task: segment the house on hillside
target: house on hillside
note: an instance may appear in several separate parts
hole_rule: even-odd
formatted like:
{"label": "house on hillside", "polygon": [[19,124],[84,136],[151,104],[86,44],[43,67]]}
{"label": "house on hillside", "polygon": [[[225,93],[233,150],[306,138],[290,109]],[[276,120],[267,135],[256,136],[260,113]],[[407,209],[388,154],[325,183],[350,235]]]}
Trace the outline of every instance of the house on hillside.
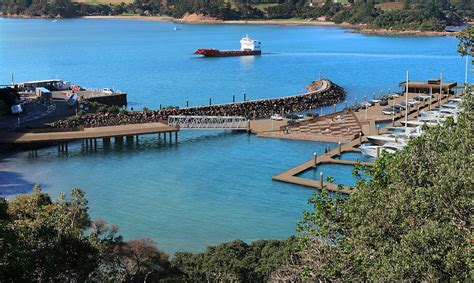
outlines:
{"label": "house on hillside", "polygon": [[350,2],[347,0],[308,0],[306,4],[312,7],[322,6],[327,1],[332,1],[334,3],[347,4]]}

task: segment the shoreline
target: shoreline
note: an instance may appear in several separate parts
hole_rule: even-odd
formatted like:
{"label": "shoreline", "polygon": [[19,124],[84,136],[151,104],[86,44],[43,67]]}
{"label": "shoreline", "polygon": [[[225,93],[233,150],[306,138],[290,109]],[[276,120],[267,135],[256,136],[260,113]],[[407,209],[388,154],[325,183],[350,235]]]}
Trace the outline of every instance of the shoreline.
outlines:
{"label": "shoreline", "polygon": [[349,29],[351,30],[348,32],[370,35],[402,36],[456,36],[459,32],[452,32],[444,31],[440,32],[436,31],[427,31],[407,30],[403,31],[380,29],[375,29],[367,28],[366,25],[357,25],[345,23],[338,24],[331,21],[294,21],[281,19],[265,20],[231,20],[203,19],[199,20],[179,19],[167,16],[84,16],[85,19],[125,19],[132,20],[155,21],[173,22],[183,24],[211,24],[258,25],[270,25],[293,26],[318,26],[337,27]]}
{"label": "shoreline", "polygon": [[158,21],[171,22],[183,24],[230,24],[243,25],[247,24],[252,25],[273,25],[296,26],[343,26],[332,22],[303,21],[277,20],[279,19],[269,20],[231,20],[205,19],[199,20],[179,19],[168,16],[141,16],[136,15],[132,16],[84,16],[79,18],[88,19],[122,19],[131,20],[154,21]]}
{"label": "shoreline", "polygon": [[[102,19],[129,20],[150,21],[171,22],[181,24],[211,24],[247,25],[269,25],[292,26],[315,26],[338,27],[348,29],[348,32],[369,35],[394,36],[456,36],[459,32],[440,31],[428,31],[408,30],[400,31],[396,30],[376,29],[367,28],[367,25],[357,25],[345,23],[338,24],[330,21],[307,21],[278,19],[268,20],[227,20],[229,21],[214,19],[192,19],[186,18],[182,19],[178,19],[168,16],[142,16],[138,15],[124,16],[116,15],[118,16],[83,16],[78,18],[85,19]],[[36,17],[32,17],[24,15],[0,15],[1,18],[26,19],[51,19],[48,17],[42,16]]]}

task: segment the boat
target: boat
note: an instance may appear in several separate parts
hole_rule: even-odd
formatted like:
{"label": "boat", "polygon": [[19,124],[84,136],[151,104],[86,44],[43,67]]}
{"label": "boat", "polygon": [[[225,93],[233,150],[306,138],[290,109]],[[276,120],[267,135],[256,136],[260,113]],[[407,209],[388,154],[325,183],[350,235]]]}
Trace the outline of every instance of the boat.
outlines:
{"label": "boat", "polygon": [[247,34],[245,37],[240,40],[241,47],[240,50],[229,50],[207,49],[198,49],[193,53],[197,55],[202,55],[205,57],[218,57],[241,56],[250,56],[261,55],[261,42],[250,38]]}
{"label": "boat", "polygon": [[180,30],[181,30],[180,26],[175,26],[174,29],[175,31]]}
{"label": "boat", "polygon": [[407,141],[411,138],[417,137],[421,135],[422,133],[421,127],[410,128],[406,127],[405,128],[403,133],[398,133],[400,132],[378,135],[372,136],[368,136],[367,138],[369,142],[375,145],[383,146],[384,145],[390,143],[407,143]]}
{"label": "boat", "polygon": [[52,21],[54,23],[59,21],[62,17],[58,14]]}
{"label": "boat", "polygon": [[381,152],[393,153],[402,149],[408,144],[404,143],[390,143],[392,142],[381,145],[383,146],[377,145],[361,145],[359,148],[362,154],[362,155],[377,158],[379,154],[383,153]]}

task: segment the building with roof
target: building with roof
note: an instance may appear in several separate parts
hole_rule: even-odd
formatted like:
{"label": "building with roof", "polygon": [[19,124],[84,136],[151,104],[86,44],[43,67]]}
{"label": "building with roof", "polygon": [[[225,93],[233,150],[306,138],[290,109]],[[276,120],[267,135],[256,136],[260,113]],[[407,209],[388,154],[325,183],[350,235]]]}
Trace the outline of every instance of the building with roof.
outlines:
{"label": "building with roof", "polygon": [[[457,87],[457,83],[453,82],[442,82],[439,78],[434,80],[429,80],[425,82],[417,81],[408,81],[408,92],[413,93],[440,93],[441,88],[444,93],[454,93],[454,88]],[[406,92],[407,82],[400,82],[399,86],[404,88]]]}
{"label": "building with roof", "polygon": [[32,81],[18,83],[17,85],[20,91],[34,91],[35,89],[40,87],[45,88],[51,91],[64,90],[70,89],[71,85],[71,83],[70,82],[66,82],[58,79],[52,79],[48,80],[44,80]]}

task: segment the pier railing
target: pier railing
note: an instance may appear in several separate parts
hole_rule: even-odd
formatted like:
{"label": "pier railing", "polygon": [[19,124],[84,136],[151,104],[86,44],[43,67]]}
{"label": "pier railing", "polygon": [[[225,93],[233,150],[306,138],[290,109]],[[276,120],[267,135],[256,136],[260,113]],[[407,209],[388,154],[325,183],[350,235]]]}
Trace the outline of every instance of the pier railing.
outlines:
{"label": "pier railing", "polygon": [[174,127],[179,127],[185,129],[222,129],[243,130],[247,130],[248,123],[245,117],[227,116],[197,116],[178,115],[174,116],[168,116],[168,125]]}

